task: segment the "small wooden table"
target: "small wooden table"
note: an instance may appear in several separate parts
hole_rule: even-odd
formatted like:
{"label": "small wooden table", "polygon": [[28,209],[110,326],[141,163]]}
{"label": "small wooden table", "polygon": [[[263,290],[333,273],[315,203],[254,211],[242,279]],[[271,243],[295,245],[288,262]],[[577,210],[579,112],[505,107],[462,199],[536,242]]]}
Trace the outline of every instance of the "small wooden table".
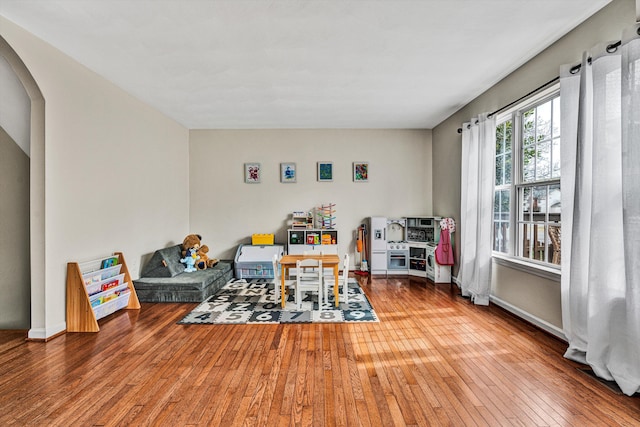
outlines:
{"label": "small wooden table", "polygon": [[334,283],[334,290],[335,306],[339,306],[339,289],[338,285],[339,277],[339,268],[340,260],[339,256],[335,254],[316,255],[310,254],[312,255],[285,255],[280,259],[281,269],[281,305],[283,309],[286,303],[285,288],[285,278],[288,277],[289,268],[295,268],[298,260],[301,260],[305,258],[310,258],[320,260],[322,261],[323,268],[333,268],[335,282]]}

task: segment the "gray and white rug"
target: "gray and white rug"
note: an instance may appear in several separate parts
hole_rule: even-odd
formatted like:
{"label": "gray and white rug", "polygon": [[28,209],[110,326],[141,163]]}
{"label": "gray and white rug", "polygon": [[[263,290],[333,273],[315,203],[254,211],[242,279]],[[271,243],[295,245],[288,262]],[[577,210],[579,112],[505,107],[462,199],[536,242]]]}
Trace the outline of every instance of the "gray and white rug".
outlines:
{"label": "gray and white rug", "polygon": [[294,300],[293,292],[289,293],[284,310],[279,301],[275,300],[274,284],[272,279],[234,279],[225,284],[218,292],[201,303],[181,320],[177,324],[251,324],[306,323],[378,322],[377,316],[367,297],[355,279],[350,278],[348,282],[349,303],[340,303],[338,307],[334,306],[334,296],[330,295],[328,303],[323,304],[322,310],[319,309],[316,295],[307,293],[303,302],[303,310],[297,310]]}

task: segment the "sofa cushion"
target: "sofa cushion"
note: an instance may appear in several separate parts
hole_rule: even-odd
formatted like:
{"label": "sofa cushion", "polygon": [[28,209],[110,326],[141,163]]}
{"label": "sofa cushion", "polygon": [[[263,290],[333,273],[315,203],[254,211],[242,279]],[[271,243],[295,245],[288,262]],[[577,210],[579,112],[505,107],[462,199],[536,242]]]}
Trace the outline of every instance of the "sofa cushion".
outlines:
{"label": "sofa cushion", "polygon": [[134,286],[140,302],[201,302],[221,289],[227,282],[233,278],[233,260],[224,260],[219,262],[214,267],[194,272],[184,272],[173,277],[143,277],[133,281]]}
{"label": "sofa cushion", "polygon": [[159,278],[168,277],[174,277],[179,274],[183,273],[186,267],[180,261],[182,255],[181,252],[181,245],[175,245],[170,247],[155,251],[152,257],[145,265],[141,272],[141,277],[154,277]]}
{"label": "sofa cushion", "polygon": [[187,272],[171,277],[142,277],[134,281],[136,290],[141,289],[168,289],[199,290],[205,288],[223,276],[232,269],[231,263],[227,261],[221,261],[213,267],[193,272]]}

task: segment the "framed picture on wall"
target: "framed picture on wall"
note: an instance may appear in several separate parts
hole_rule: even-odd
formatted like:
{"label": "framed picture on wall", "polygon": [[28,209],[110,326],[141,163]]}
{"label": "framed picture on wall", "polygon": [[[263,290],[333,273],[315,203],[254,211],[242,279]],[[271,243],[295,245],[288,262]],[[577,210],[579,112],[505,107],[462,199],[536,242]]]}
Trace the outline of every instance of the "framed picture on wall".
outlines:
{"label": "framed picture on wall", "polygon": [[281,183],[296,183],[297,179],[296,163],[280,163],[280,177]]}
{"label": "framed picture on wall", "polygon": [[333,163],[326,161],[317,162],[317,176],[318,181],[325,182],[329,182],[333,180]]}
{"label": "framed picture on wall", "polygon": [[368,180],[369,165],[368,162],[353,162],[353,182],[367,182]]}
{"label": "framed picture on wall", "polygon": [[260,163],[244,163],[245,179],[245,183],[260,183],[261,177],[261,167]]}

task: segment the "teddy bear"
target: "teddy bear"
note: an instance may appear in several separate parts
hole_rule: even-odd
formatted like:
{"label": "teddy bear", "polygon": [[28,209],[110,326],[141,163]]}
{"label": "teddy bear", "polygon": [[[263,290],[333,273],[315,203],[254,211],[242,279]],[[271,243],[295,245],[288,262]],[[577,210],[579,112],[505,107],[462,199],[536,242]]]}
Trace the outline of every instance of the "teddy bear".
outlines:
{"label": "teddy bear", "polygon": [[196,265],[197,269],[203,270],[209,267],[213,267],[219,261],[216,259],[210,259],[207,254],[209,251],[208,245],[202,245],[201,241],[202,237],[198,234],[190,234],[185,237],[182,246],[182,254],[184,258],[190,248],[196,250],[196,254],[199,258]]}

